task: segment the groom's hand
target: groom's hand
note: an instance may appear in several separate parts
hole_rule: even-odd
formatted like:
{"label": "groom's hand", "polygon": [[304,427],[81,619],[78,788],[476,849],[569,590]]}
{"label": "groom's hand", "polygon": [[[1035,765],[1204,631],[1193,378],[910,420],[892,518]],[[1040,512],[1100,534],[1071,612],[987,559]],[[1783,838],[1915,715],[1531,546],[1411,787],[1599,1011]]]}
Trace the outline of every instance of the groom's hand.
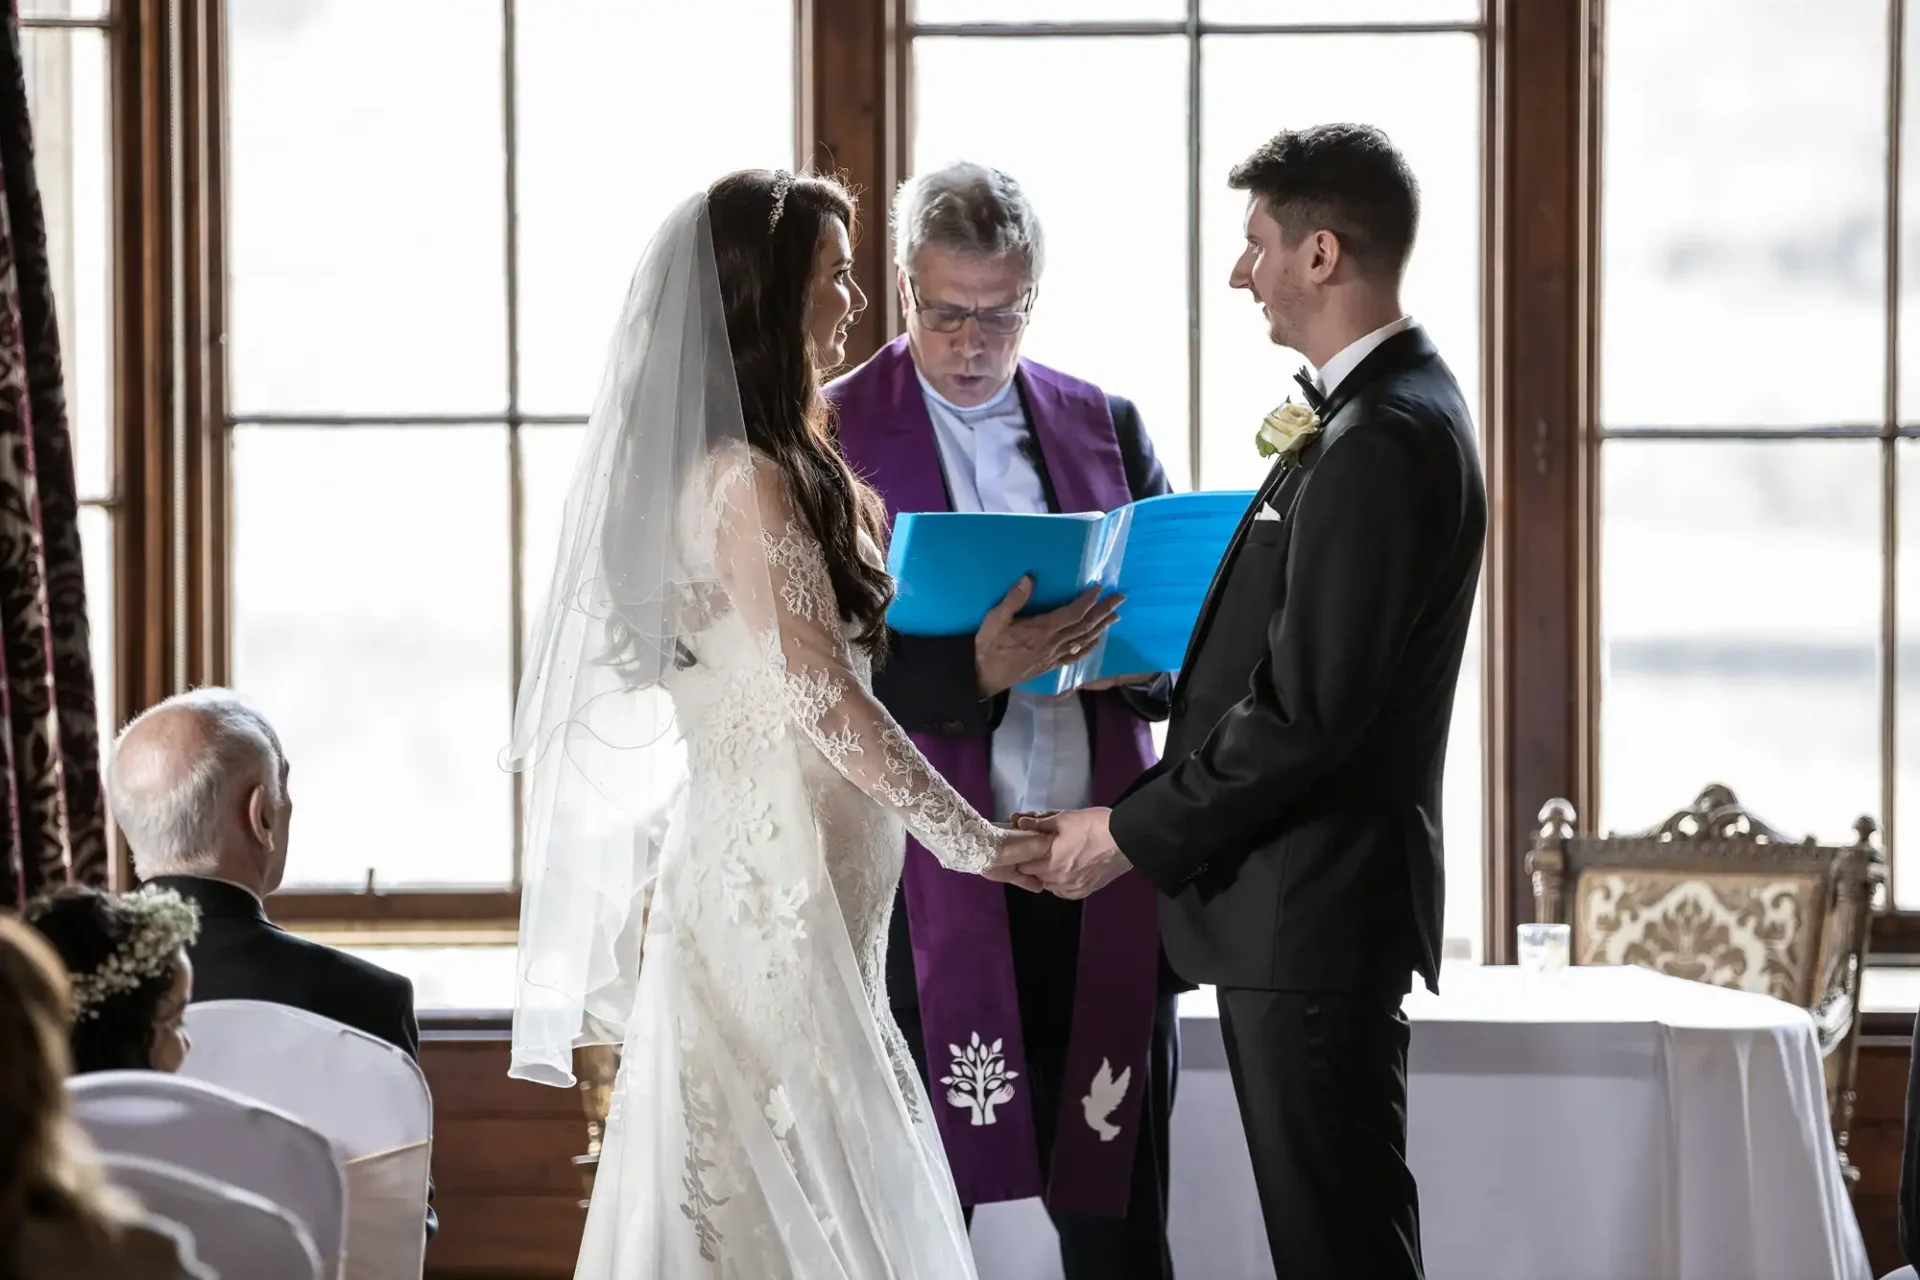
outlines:
{"label": "groom's hand", "polygon": [[1093,808],[1018,819],[1021,827],[1049,833],[1052,837],[1051,851],[1046,861],[1025,865],[1020,869],[1040,881],[1049,892],[1070,900],[1085,899],[1132,868],[1109,834],[1109,808]]}
{"label": "groom's hand", "polygon": [[1041,882],[1025,870],[1025,866],[1043,863],[1050,853],[1051,836],[1017,819],[1010,830],[1005,831],[995,863],[981,873],[987,879],[1016,886],[1035,894],[1044,891]]}

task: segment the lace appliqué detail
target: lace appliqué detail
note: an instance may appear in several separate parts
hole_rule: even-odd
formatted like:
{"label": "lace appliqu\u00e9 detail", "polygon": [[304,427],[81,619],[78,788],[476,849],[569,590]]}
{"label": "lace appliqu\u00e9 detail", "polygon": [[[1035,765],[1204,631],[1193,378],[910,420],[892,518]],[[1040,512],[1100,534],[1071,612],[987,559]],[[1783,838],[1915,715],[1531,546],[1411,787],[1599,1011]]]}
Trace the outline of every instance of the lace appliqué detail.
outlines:
{"label": "lace appliqu\u00e9 detail", "polygon": [[790,521],[784,533],[778,537],[762,532],[761,539],[768,566],[778,577],[783,604],[791,616],[824,626],[835,626],[838,621],[837,602],[823,557],[817,542]]}
{"label": "lace appliqu\u00e9 detail", "polygon": [[925,832],[934,839],[921,838],[924,845],[945,850],[942,863],[955,871],[978,872],[992,865],[999,849],[994,829],[986,825],[964,800],[938,777],[904,731],[892,724],[882,734],[883,758],[888,777],[882,782],[888,801],[910,812],[909,824],[918,836]]}
{"label": "lace appliqu\u00e9 detail", "polygon": [[729,842],[744,845],[765,844],[773,838],[776,830],[769,801],[758,793],[750,776],[728,780],[716,789],[723,792],[717,807],[722,830]]}
{"label": "lace appliqu\u00e9 detail", "polygon": [[785,685],[792,715],[818,744],[823,736],[832,736],[836,742],[844,743],[841,754],[860,750],[858,737],[850,727],[829,735],[823,730],[822,721],[842,703],[846,694],[847,685],[828,670],[804,668],[797,671],[788,666],[785,676]]}
{"label": "lace appliqu\u00e9 detail", "polygon": [[728,1201],[729,1196],[717,1194],[708,1184],[709,1175],[717,1173],[719,1168],[715,1155],[718,1144],[718,1111],[709,1081],[694,1078],[690,1062],[680,1079],[681,1102],[688,1139],[683,1166],[683,1201],[679,1207],[694,1229],[701,1257],[710,1263],[718,1260],[718,1249],[725,1237],[713,1221],[713,1212]]}

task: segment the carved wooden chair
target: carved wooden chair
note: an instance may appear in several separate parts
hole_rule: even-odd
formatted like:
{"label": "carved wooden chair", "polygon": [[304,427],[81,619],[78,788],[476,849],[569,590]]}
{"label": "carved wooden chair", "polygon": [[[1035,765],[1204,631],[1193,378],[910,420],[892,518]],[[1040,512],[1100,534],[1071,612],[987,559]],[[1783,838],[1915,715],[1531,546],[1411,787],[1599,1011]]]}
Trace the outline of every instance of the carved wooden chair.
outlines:
{"label": "carved wooden chair", "polygon": [[1571,959],[1574,964],[1637,964],[1677,977],[1773,996],[1811,1011],[1823,1053],[1830,1119],[1849,1182],[1858,1178],[1845,1152],[1853,1106],[1858,1033],[1857,1005],[1874,896],[1885,880],[1885,859],[1874,843],[1876,824],[1868,817],[1857,819],[1853,845],[1831,846],[1785,837],[1747,813],[1729,788],[1713,784],[1694,803],[1643,834],[1576,836],[1574,807],[1562,798],[1547,803],[1529,860],[1537,921],[1571,925]]}

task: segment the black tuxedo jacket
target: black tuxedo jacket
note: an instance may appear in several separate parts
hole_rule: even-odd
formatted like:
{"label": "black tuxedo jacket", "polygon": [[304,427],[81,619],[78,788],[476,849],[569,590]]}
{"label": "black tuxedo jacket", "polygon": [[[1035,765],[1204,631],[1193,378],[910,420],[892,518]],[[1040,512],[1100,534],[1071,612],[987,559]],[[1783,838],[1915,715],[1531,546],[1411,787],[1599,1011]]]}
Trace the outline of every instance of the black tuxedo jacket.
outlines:
{"label": "black tuxedo jacket", "polygon": [[[1487,506],[1473,423],[1458,385],[1422,330],[1416,327],[1384,341],[1343,380],[1322,410],[1323,430],[1295,466],[1277,466],[1248,512],[1214,580],[1176,688],[1165,758],[1114,808],[1110,828],[1120,850],[1162,893],[1163,940],[1174,969],[1191,982],[1270,990],[1404,992],[1415,970],[1436,988],[1444,888],[1441,834],[1442,773],[1452,708],[1485,541]],[[1255,519],[1264,506],[1281,518]]]}
{"label": "black tuxedo jacket", "polygon": [[[887,656],[874,675],[874,694],[907,732],[989,738],[1003,719],[1008,696],[979,697],[973,636],[913,637],[890,632]],[[1008,894],[1010,939],[1021,984],[1060,985],[1060,999],[1069,999],[1077,967],[1080,903],[1011,889]],[[1123,397],[1107,396],[1132,501],[1172,492],[1135,405]],[[886,966],[889,997],[896,1008],[917,1006],[917,985],[904,900],[896,897]],[[1152,721],[1167,718],[1172,681],[1165,678],[1150,687],[1121,691],[1136,713]],[[1038,472],[1049,510],[1059,511],[1057,496],[1042,455],[1036,447],[1026,454]],[[1163,964],[1163,985],[1176,989],[1179,982]]]}
{"label": "black tuxedo jacket", "polygon": [[[270,922],[261,902],[244,889],[223,881],[187,876],[160,876],[146,883],[173,890],[200,907],[201,932],[188,953],[194,969],[192,1002],[234,999],[261,1001],[299,1008],[355,1028],[401,1048],[417,1060],[420,1041],[409,979],[340,951],[293,935]],[[430,1207],[426,1224],[430,1236],[437,1228],[437,1218]]]}

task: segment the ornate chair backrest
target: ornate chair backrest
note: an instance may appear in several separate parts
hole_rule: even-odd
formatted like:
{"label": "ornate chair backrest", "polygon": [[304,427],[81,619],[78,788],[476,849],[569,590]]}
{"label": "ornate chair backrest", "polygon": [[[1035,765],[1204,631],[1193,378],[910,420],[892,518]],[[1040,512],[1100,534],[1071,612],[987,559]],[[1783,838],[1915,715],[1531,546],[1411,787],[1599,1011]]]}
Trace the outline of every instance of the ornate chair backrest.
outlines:
{"label": "ornate chair backrest", "polygon": [[1558,798],[1545,805],[1528,864],[1535,896],[1535,920],[1570,924],[1573,964],[1639,964],[1673,976],[1774,996],[1813,1013],[1826,1063],[1830,1114],[1844,1155],[1857,1045],[1857,1001],[1875,887],[1884,880],[1884,860],[1874,841],[1877,829],[1871,818],[1859,818],[1853,845],[1821,845],[1811,836],[1794,841],[1744,811],[1731,789],[1716,784],[1650,831],[1630,835],[1576,836],[1572,804]]}

